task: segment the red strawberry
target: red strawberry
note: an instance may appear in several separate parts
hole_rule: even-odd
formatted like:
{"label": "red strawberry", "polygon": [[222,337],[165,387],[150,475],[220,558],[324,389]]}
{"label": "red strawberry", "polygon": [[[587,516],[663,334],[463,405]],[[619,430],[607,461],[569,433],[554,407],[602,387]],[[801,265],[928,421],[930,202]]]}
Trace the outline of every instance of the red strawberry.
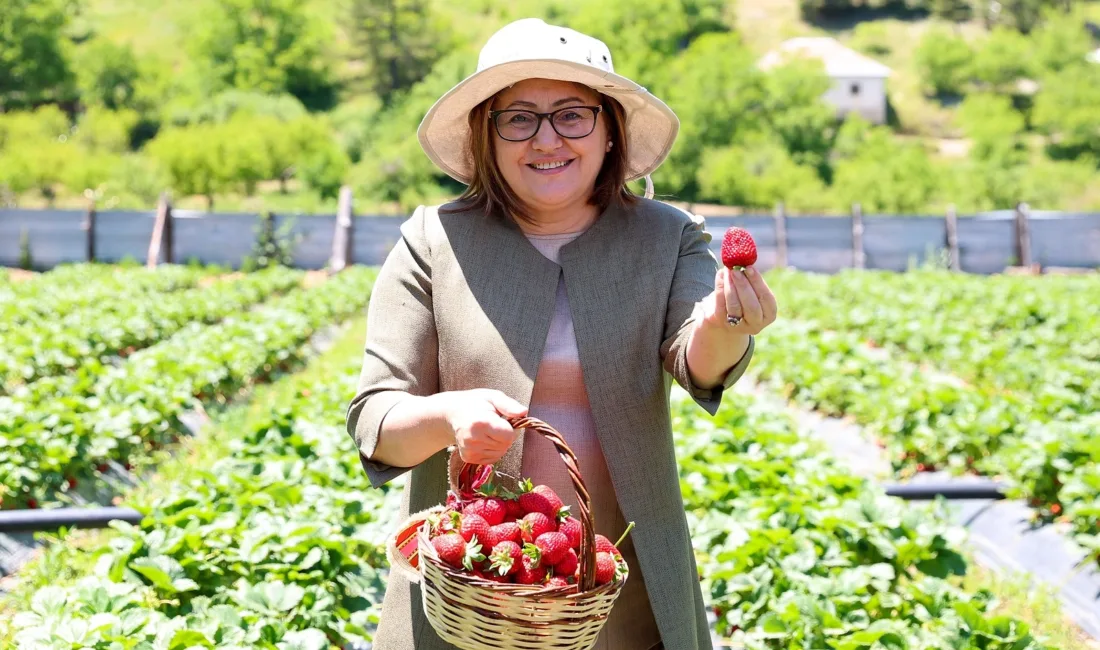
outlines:
{"label": "red strawberry", "polygon": [[470,513],[462,516],[459,530],[461,535],[466,542],[470,542],[475,536],[480,541],[487,542],[491,535],[490,527],[484,518],[479,515]]}
{"label": "red strawberry", "polygon": [[576,550],[580,549],[582,537],[582,525],[578,520],[570,516],[566,518],[559,526],[559,531],[566,535],[569,540],[570,547]]}
{"label": "red strawberry", "polygon": [[563,587],[572,587],[571,583],[564,577],[559,575],[554,575],[548,580],[547,585],[550,587],[558,588]]}
{"label": "red strawberry", "polygon": [[596,585],[598,586],[612,582],[616,577],[618,567],[615,558],[612,554],[604,552],[598,552],[596,559]]}
{"label": "red strawberry", "polygon": [[519,523],[522,540],[528,543],[532,543],[541,535],[555,530],[553,520],[548,516],[540,512],[533,512],[526,515]]}
{"label": "red strawberry", "polygon": [[459,512],[445,510],[444,512],[430,514],[427,518],[430,528],[430,538],[434,539],[435,537],[453,532],[455,533],[459,532],[461,521],[461,516]]}
{"label": "red strawberry", "polygon": [[521,565],[515,576],[515,583],[520,584],[531,585],[543,583],[546,580],[547,572],[546,568],[539,565],[538,561],[525,553],[522,558]]}
{"label": "red strawberry", "polygon": [[443,562],[457,568],[461,567],[466,554],[466,542],[458,533],[448,533],[435,537],[432,541],[433,547]]}
{"label": "red strawberry", "polygon": [[543,565],[555,565],[562,560],[570,549],[568,538],[562,533],[555,531],[551,531],[538,536],[533,544],[541,551]]}
{"label": "red strawberry", "polygon": [[492,560],[491,569],[490,573],[495,573],[498,575],[512,575],[518,572],[522,565],[523,551],[519,545],[510,541],[503,541],[494,546],[489,559]]}
{"label": "red strawberry", "polygon": [[518,544],[522,542],[522,532],[518,523],[512,522],[507,522],[491,527],[486,544],[493,548],[502,541],[511,541]]}
{"label": "red strawberry", "polygon": [[492,571],[484,571],[486,572],[475,571],[475,575],[480,578],[497,583],[510,583],[511,581],[510,576],[506,575],[500,575],[499,573]]}
{"label": "red strawberry", "polygon": [[596,549],[597,553],[602,552],[613,554],[618,557],[621,557],[621,553],[607,537],[598,534],[595,535]]}
{"label": "red strawberry", "polygon": [[67,484],[69,489],[74,489],[76,488],[78,483],[77,482],[76,478],[72,477],[68,477],[70,478],[67,478]]}
{"label": "red strawberry", "polygon": [[27,500],[27,505],[29,509],[36,509],[38,505],[38,504],[36,500],[37,499],[31,498]]}
{"label": "red strawberry", "polygon": [[550,504],[553,510],[552,518],[556,518],[563,507],[563,503],[553,489],[544,485],[537,485],[532,491],[545,497]]}
{"label": "red strawberry", "polygon": [[[544,492],[550,489],[545,486],[539,486],[539,488],[532,488],[530,479],[526,479],[521,486],[522,491],[519,497],[519,502],[525,513],[531,513],[538,512],[543,514],[552,519],[556,518],[557,513],[560,506],[560,498],[557,502],[557,508]],[[545,488],[541,491],[536,491],[540,488]]]}
{"label": "red strawberry", "polygon": [[506,520],[513,521],[522,518],[526,513],[523,508],[518,499],[508,499],[503,501],[506,509]]}
{"label": "red strawberry", "polygon": [[482,517],[490,526],[497,525],[504,522],[506,514],[506,509],[502,500],[492,497],[491,498],[479,499],[467,505],[463,510],[463,514],[476,514]]}
{"label": "red strawberry", "polygon": [[729,227],[725,233],[721,249],[721,257],[724,266],[731,269],[738,266],[743,267],[755,264],[757,260],[757,250],[756,245],[751,235],[747,230],[737,227]]}
{"label": "red strawberry", "polygon": [[433,546],[442,561],[455,568],[465,568],[472,573],[474,563],[484,561],[484,555],[480,553],[481,544],[467,544],[459,533],[448,533],[437,537],[432,540]]}
{"label": "red strawberry", "polygon": [[564,557],[556,563],[554,563],[553,569],[554,575],[567,578],[574,576],[579,566],[579,559],[576,552],[572,549],[568,549]]}

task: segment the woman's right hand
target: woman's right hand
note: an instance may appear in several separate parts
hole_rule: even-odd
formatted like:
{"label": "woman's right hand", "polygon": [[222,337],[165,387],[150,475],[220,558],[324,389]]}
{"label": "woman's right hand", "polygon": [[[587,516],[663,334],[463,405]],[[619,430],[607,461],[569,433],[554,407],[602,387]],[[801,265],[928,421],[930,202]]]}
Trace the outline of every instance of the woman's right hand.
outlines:
{"label": "woman's right hand", "polygon": [[527,408],[501,391],[490,389],[474,389],[463,391],[452,391],[436,394],[444,399],[444,417],[454,433],[454,442],[461,458],[464,462],[481,465],[494,464],[502,458],[520,433],[511,426],[506,418],[522,417],[527,415]]}

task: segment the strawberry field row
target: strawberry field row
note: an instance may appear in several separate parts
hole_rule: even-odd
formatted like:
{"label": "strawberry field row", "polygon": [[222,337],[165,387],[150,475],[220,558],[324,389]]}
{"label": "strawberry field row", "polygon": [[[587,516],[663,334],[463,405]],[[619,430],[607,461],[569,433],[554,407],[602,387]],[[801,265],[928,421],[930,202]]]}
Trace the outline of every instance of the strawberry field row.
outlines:
{"label": "strawberry field row", "polygon": [[177,485],[160,485],[156,495],[134,505],[146,516],[139,526],[119,525],[114,539],[101,549],[96,573],[72,587],[40,589],[35,595],[31,609],[14,617],[17,646],[20,650],[84,647],[248,650],[327,649],[331,644],[368,639],[384,587],[384,535],[397,524],[386,518],[396,513],[400,492],[371,490],[353,442],[344,430],[342,414],[357,382],[358,357],[347,354],[339,360],[339,371],[319,379],[290,376],[291,394],[278,405],[251,415],[243,430],[224,432],[233,437],[228,455],[207,468],[196,467]]}
{"label": "strawberry field row", "polygon": [[209,287],[180,290],[169,295],[147,292],[117,296],[105,300],[94,309],[77,309],[55,318],[38,320],[14,327],[0,335],[0,388],[9,393],[20,383],[29,383],[39,378],[85,367],[96,373],[108,357],[121,353],[125,355],[163,339],[191,323],[211,324],[289,288],[301,281],[304,272],[276,267],[235,279],[216,282]]}
{"label": "strawberry field row", "polygon": [[789,398],[830,415],[849,415],[880,439],[896,469],[906,472],[940,469],[984,474],[1005,479],[1011,496],[1029,499],[1039,515],[1070,521],[1081,544],[1100,553],[1100,476],[1095,469],[1100,461],[1100,442],[1094,433],[1100,425],[1100,415],[1093,414],[1066,421],[1051,420],[1025,396],[961,382],[868,348],[857,332],[829,330],[823,322],[781,320],[768,330],[769,345],[760,347],[753,361],[753,372],[775,384]]}
{"label": "strawberry field row", "polygon": [[[15,617],[17,648],[41,650],[76,647],[148,648],[326,648],[369,638],[385,583],[383,540],[396,526],[391,517],[401,494],[370,489],[341,418],[349,395],[354,393],[359,360],[348,355],[342,370],[317,381],[293,381],[294,391],[281,405],[253,417],[229,445],[231,453],[208,468],[196,468],[177,485],[162,485],[155,496],[135,505],[147,516],[139,526],[117,525],[117,536],[99,550],[95,573],[71,587],[48,587],[35,594],[31,609]],[[932,508],[914,508],[887,497],[839,469],[798,435],[788,417],[738,395],[711,422],[690,405],[677,406],[676,425],[681,477],[705,589],[719,617],[719,632],[752,649],[825,648],[860,650],[882,647],[1038,650],[1042,647],[1017,620],[990,615],[990,593],[967,594],[943,578],[966,569],[956,549],[959,531],[948,527]]]}
{"label": "strawberry field row", "polygon": [[857,650],[876,648],[1012,648],[1020,650],[1044,648],[1020,621],[990,614],[992,593],[966,593],[950,579],[969,570],[959,548],[963,531],[948,524],[946,512],[934,505],[918,506],[893,499],[834,463],[822,450],[799,433],[789,413],[740,393],[711,421],[696,415],[692,404],[680,402],[676,425],[678,454],[681,460],[681,479],[705,587],[718,619],[718,632],[749,649],[814,648]]}
{"label": "strawberry field row", "polygon": [[853,332],[912,361],[932,364],[981,387],[1019,393],[1028,400],[1028,407],[1052,419],[1067,419],[1100,410],[1100,382],[1093,381],[1100,373],[1100,316],[1100,276],[1024,276],[976,277],[937,271],[921,271],[903,274],[884,272],[843,273],[833,276],[780,272],[769,273],[769,283],[778,295],[788,318],[813,320],[830,329]]}
{"label": "strawberry field row", "polygon": [[211,327],[193,323],[174,336],[128,357],[120,366],[106,368],[102,374],[44,378],[14,396],[0,397],[0,482],[5,508],[34,507],[84,485],[84,489],[94,489],[109,461],[124,463],[176,437],[184,429],[180,417],[188,410],[204,403],[225,402],[243,389],[299,362],[305,353],[304,344],[318,328],[362,309],[367,302],[375,270],[355,266],[313,289],[300,289]]}
{"label": "strawberry field row", "polygon": [[75,264],[61,266],[28,282],[0,286],[0,334],[20,325],[37,323],[50,319],[57,319],[75,310],[91,308],[94,313],[110,302],[128,300],[141,295],[172,291],[195,286],[202,278],[210,274],[207,269],[168,265],[150,269],[134,266],[112,266],[96,264]]}

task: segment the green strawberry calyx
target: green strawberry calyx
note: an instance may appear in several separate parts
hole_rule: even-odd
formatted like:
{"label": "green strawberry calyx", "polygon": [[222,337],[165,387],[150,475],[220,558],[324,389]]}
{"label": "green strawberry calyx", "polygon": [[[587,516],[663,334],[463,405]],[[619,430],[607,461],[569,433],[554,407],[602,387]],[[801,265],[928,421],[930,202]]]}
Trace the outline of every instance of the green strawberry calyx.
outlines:
{"label": "green strawberry calyx", "polygon": [[481,551],[482,547],[475,534],[466,546],[466,550],[463,559],[462,564],[467,570],[472,572],[474,563],[478,563],[482,562],[486,559],[484,555]]}

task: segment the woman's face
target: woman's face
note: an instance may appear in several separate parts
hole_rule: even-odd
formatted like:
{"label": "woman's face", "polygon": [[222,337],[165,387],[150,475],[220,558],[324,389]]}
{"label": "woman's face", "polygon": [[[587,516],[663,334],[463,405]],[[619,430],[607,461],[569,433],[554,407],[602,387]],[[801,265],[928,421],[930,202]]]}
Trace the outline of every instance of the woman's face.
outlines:
{"label": "woman's face", "polygon": [[[534,214],[585,206],[593,190],[607,150],[608,136],[605,119],[602,112],[596,116],[595,129],[585,137],[575,139],[562,137],[552,127],[548,119],[543,119],[536,134],[527,140],[515,142],[503,138],[490,123],[490,135],[494,140],[496,162],[501,173],[511,188]],[[599,93],[578,84],[553,80],[533,79],[520,82],[498,94],[491,110],[522,109],[545,114],[566,107],[600,106]],[[565,115],[566,121],[577,116]]]}

